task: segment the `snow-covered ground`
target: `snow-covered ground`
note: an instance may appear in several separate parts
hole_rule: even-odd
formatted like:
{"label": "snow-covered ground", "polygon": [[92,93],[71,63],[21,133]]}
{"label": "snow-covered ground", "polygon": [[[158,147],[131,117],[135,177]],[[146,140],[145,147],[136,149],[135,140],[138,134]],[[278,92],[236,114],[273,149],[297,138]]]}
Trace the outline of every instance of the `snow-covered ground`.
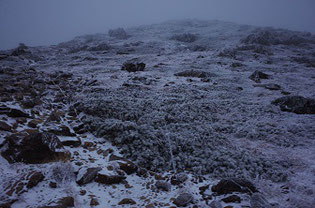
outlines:
{"label": "snow-covered ground", "polygon": [[[22,110],[35,116],[22,123],[7,115],[0,113],[0,120],[12,126],[18,123],[14,130],[0,132],[0,144],[5,143],[5,136],[31,128],[27,123],[34,119],[40,120],[34,130],[56,132],[55,127],[65,126],[71,131],[58,134],[60,142],[81,142],[81,145],[64,146],[64,151],[71,152],[71,158],[66,162],[53,162],[41,164],[9,163],[0,155],[0,187],[4,188],[29,171],[40,171],[46,177],[34,187],[16,196],[17,201],[11,207],[33,207],[52,206],[63,197],[73,197],[75,207],[90,207],[91,198],[97,200],[100,207],[171,207],[176,197],[182,193],[190,193],[194,199],[188,207],[209,207],[212,201],[219,201],[223,206],[242,207],[257,207],[250,194],[237,193],[241,198],[241,203],[226,203],[221,200],[227,196],[217,196],[210,188],[222,178],[245,178],[251,181],[270,203],[264,207],[312,207],[315,203],[315,115],[281,111],[280,107],[272,104],[275,99],[289,95],[315,99],[315,38],[312,34],[269,28],[262,28],[225,22],[188,20],[184,21],[171,21],[160,24],[128,28],[124,37],[113,37],[103,34],[90,35],[78,37],[71,41],[54,46],[19,49],[0,52],[0,63],[3,97],[11,96],[15,99],[1,99],[1,105]],[[101,167],[100,175],[125,175],[122,183],[109,185],[93,182],[80,186],[76,182],[76,174],[82,168]],[[24,110],[18,97],[18,91],[10,90],[25,79],[23,73],[30,73],[32,84],[40,93],[41,104]],[[155,186],[157,180],[168,181],[178,172],[185,172],[189,178],[180,185],[172,185],[169,191],[160,190]],[[122,157],[118,161],[125,163],[127,159],[138,166],[138,172],[129,175],[121,171],[119,162],[110,159],[111,155]],[[144,71],[128,72],[121,69],[125,62],[146,63]],[[249,78],[256,70],[268,75],[267,79],[254,80]],[[124,198],[132,199],[136,204],[118,205]],[[55,111],[61,118],[54,121],[50,116]],[[84,131],[79,133],[73,130],[81,123]],[[145,177],[139,173],[141,167],[149,174]],[[20,79],[9,82],[7,77],[13,78],[23,75]],[[210,187],[203,193],[198,189],[206,185]],[[50,187],[50,182],[56,182],[57,188]],[[0,200],[6,200],[6,195],[2,192]],[[56,178],[56,169],[63,177]],[[37,72],[28,72],[30,67]],[[71,73],[70,79],[66,73]]]}

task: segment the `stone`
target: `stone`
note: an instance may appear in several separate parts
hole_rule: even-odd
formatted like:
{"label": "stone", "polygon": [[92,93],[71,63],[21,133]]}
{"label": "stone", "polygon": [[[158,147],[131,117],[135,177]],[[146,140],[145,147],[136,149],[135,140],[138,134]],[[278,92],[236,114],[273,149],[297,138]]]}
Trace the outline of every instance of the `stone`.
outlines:
{"label": "stone", "polygon": [[131,162],[127,162],[123,163],[119,162],[118,164],[119,164],[121,170],[122,170],[127,174],[129,175],[134,173],[136,172],[138,168],[135,164]]}
{"label": "stone", "polygon": [[121,183],[125,178],[126,180],[126,177],[118,175],[109,175],[98,173],[95,179],[96,182],[103,184],[109,185],[113,184],[117,184]]}
{"label": "stone", "polygon": [[127,71],[130,72],[144,71],[144,70],[146,66],[147,65],[142,62],[138,63],[125,62],[122,67],[121,70]]}
{"label": "stone", "polygon": [[249,181],[245,179],[233,178],[229,178],[227,179],[223,179],[216,185],[212,186],[212,191],[217,193],[218,195],[229,194],[233,193],[234,192],[247,193],[251,194],[252,193],[257,192],[257,190],[255,186]]}
{"label": "stone", "polygon": [[173,74],[176,76],[183,77],[188,77],[201,78],[205,78],[214,77],[215,75],[215,74],[208,72],[196,70],[185,70],[187,71],[183,71],[178,73]]}
{"label": "stone", "polygon": [[259,193],[255,193],[251,196],[250,201],[251,208],[272,208],[272,206],[265,198],[262,194]]}
{"label": "stone", "polygon": [[158,180],[155,185],[156,187],[156,188],[160,189],[164,191],[168,191],[167,192],[171,190],[171,184],[165,181]]}
{"label": "stone", "polygon": [[0,130],[3,131],[11,131],[12,129],[12,127],[6,123],[2,121],[0,121]]}
{"label": "stone", "polygon": [[79,147],[81,144],[81,139],[76,137],[61,137],[59,138],[63,146]]}
{"label": "stone", "polygon": [[183,173],[179,173],[171,177],[171,184],[174,185],[178,185],[184,183],[188,178],[187,174]]}
{"label": "stone", "polygon": [[249,78],[257,83],[260,83],[261,81],[261,79],[269,79],[270,75],[264,73],[260,71],[256,71],[252,74],[251,74]]}
{"label": "stone", "polygon": [[74,198],[72,197],[64,197],[60,199],[57,204],[62,207],[74,207]]}
{"label": "stone", "polygon": [[59,151],[64,149],[62,149],[62,145],[59,140],[55,135],[48,133],[39,133],[35,132],[30,134],[24,133],[13,134],[5,138],[4,146],[5,148],[1,151],[1,155],[10,163],[19,162],[23,162],[29,164],[36,164],[49,162],[54,161],[62,160],[66,160],[70,158],[70,153],[63,151]]}
{"label": "stone", "polygon": [[282,111],[293,112],[297,114],[315,114],[315,99],[307,98],[305,98],[301,96],[285,96],[272,101],[272,104],[279,106]]}
{"label": "stone", "polygon": [[209,206],[211,207],[209,208],[223,208],[223,207],[219,201],[215,200],[211,202]]}
{"label": "stone", "polygon": [[92,198],[90,202],[90,206],[95,206],[99,205],[99,203],[97,199],[93,198]]}
{"label": "stone", "polygon": [[40,120],[34,120],[36,119],[29,121],[27,125],[32,128],[36,128],[38,124],[42,123],[42,121]]}
{"label": "stone", "polygon": [[57,188],[57,183],[51,181],[49,184],[49,187],[52,188]]}
{"label": "stone", "polygon": [[276,84],[266,84],[265,83],[264,88],[271,90],[280,90],[281,88],[281,86]]}
{"label": "stone", "polygon": [[76,136],[76,134],[71,132],[69,128],[70,127],[68,127],[64,125],[59,125],[61,126],[55,126],[47,131],[49,131],[49,132],[59,136]]}
{"label": "stone", "polygon": [[176,206],[181,207],[183,206],[184,207],[186,206],[194,200],[192,199],[194,199],[192,194],[188,193],[183,193],[179,195],[173,202]]}
{"label": "stone", "polygon": [[240,203],[241,202],[241,198],[239,196],[235,195],[230,195],[232,196],[229,196],[225,198],[222,199],[223,202],[228,203]]}
{"label": "stone", "polygon": [[137,203],[132,199],[129,198],[125,198],[121,200],[118,204],[119,205],[128,205],[126,204],[130,205],[134,205]]}
{"label": "stone", "polygon": [[4,107],[0,107],[0,114],[4,114],[10,117],[16,118],[23,117],[27,118],[31,118],[31,116],[25,112],[21,110],[13,108]]}
{"label": "stone", "polygon": [[93,181],[97,175],[100,170],[101,172],[102,168],[100,167],[96,167],[94,168],[81,168],[78,173],[76,182],[80,185],[83,185],[89,183]]}
{"label": "stone", "polygon": [[29,177],[29,180],[26,186],[27,188],[31,188],[35,186],[40,182],[43,181],[44,177],[44,176],[41,172],[37,172],[35,171],[31,173]]}

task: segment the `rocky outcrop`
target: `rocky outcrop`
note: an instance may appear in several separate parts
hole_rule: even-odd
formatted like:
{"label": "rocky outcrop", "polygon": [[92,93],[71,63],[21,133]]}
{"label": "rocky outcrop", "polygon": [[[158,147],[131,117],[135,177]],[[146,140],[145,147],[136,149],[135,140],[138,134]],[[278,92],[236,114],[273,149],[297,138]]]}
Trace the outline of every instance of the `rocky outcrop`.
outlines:
{"label": "rocky outcrop", "polygon": [[82,168],[80,169],[78,174],[77,177],[76,181],[79,185],[83,185],[91,182],[94,180],[98,173],[98,172],[102,170],[102,168],[98,167],[94,168]]}
{"label": "rocky outcrop", "polygon": [[118,184],[122,182],[123,182],[124,178],[125,180],[126,178],[125,176],[115,175],[108,175],[100,173],[98,173],[95,179],[96,182],[103,184],[109,185],[114,184]]}
{"label": "rocky outcrop", "polygon": [[285,96],[272,101],[272,104],[279,106],[282,111],[293,112],[297,114],[315,114],[315,99],[305,98],[301,96]]}
{"label": "rocky outcrop", "polygon": [[223,179],[216,185],[215,185],[212,187],[212,191],[217,193],[218,195],[229,194],[233,193],[234,192],[247,193],[251,194],[252,193],[257,192],[257,190],[255,186],[249,181],[245,179],[233,178],[229,178],[227,179]]}
{"label": "rocky outcrop", "polygon": [[255,71],[254,73],[249,76],[249,78],[257,83],[260,83],[261,81],[261,79],[269,79],[270,76],[269,75],[264,73],[260,71]]}
{"label": "rocky outcrop", "polygon": [[192,194],[188,193],[183,193],[179,195],[173,202],[176,206],[180,207],[184,207],[191,203],[194,199]]}
{"label": "rocky outcrop", "polygon": [[125,62],[122,67],[121,70],[127,71],[130,72],[144,71],[146,65],[145,64],[141,62],[139,63]]}
{"label": "rocky outcrop", "polygon": [[194,42],[198,39],[197,35],[189,33],[183,33],[185,34],[181,34],[173,35],[171,38],[171,40],[174,40],[186,43],[190,43]]}
{"label": "rocky outcrop", "polygon": [[22,162],[31,164],[35,164],[61,160],[66,160],[70,157],[70,153],[63,151],[62,146],[59,140],[55,135],[47,133],[38,133],[36,132],[28,134],[25,132],[23,133],[13,134],[7,137],[3,145],[4,146],[1,152],[2,156],[11,163],[18,162]]}
{"label": "rocky outcrop", "polygon": [[112,29],[108,31],[109,36],[112,37],[119,39],[128,39],[126,38],[130,37],[123,28],[118,28],[116,29]]}

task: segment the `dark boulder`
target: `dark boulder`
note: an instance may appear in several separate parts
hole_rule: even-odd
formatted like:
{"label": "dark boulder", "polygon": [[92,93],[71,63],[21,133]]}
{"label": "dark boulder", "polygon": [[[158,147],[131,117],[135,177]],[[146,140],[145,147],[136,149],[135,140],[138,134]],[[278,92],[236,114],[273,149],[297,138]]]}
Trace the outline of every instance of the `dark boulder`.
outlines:
{"label": "dark boulder", "polygon": [[260,83],[261,81],[261,79],[269,79],[270,76],[269,75],[264,73],[260,71],[255,71],[251,76],[250,74],[249,78],[257,83]]}
{"label": "dark boulder", "polygon": [[197,70],[187,70],[185,71],[184,71],[174,74],[175,76],[186,77],[205,78],[214,77],[215,75],[215,74],[208,72],[201,71]]}
{"label": "dark boulder", "polygon": [[89,183],[94,180],[100,170],[102,170],[102,168],[98,167],[94,168],[81,168],[78,173],[76,182],[80,185],[83,185]]}
{"label": "dark boulder", "polygon": [[0,107],[0,114],[4,114],[10,117],[16,118],[20,117],[31,118],[31,116],[25,112],[21,110],[13,108],[5,107],[7,106],[4,106]]}
{"label": "dark boulder", "polygon": [[122,70],[130,72],[144,71],[146,65],[145,64],[141,62],[142,63],[135,63],[127,62],[125,63],[124,63],[121,69]]}
{"label": "dark boulder", "polygon": [[217,193],[218,195],[229,194],[233,193],[234,192],[247,193],[251,194],[252,193],[257,192],[257,190],[255,186],[249,181],[245,179],[233,178],[229,178],[227,179],[223,179],[216,185],[215,185],[212,187],[212,191]]}
{"label": "dark boulder", "polygon": [[5,131],[11,131],[12,127],[6,123],[2,121],[0,121],[0,130]]}
{"label": "dark boulder", "polygon": [[121,183],[125,178],[126,180],[126,177],[118,175],[109,175],[98,173],[96,178],[95,179],[96,182],[103,184],[111,185],[112,184],[117,184]]}
{"label": "dark boulder", "polygon": [[23,133],[13,134],[7,137],[3,145],[3,149],[0,154],[7,160],[11,163],[18,162],[22,162],[30,164],[36,164],[48,162],[52,161],[65,160],[69,159],[70,156],[68,152],[61,151],[62,145],[59,140],[55,135],[47,133],[38,133],[36,132],[28,134],[25,132]]}
{"label": "dark boulder", "polygon": [[119,205],[128,205],[126,204],[130,205],[134,205],[137,203],[132,199],[129,198],[125,198],[121,200],[118,204]]}
{"label": "dark boulder", "polygon": [[225,198],[222,199],[223,202],[228,203],[240,203],[241,202],[241,198],[239,196],[235,195],[230,195],[232,196],[229,196]]}
{"label": "dark boulder", "polygon": [[272,104],[279,106],[282,111],[293,112],[297,114],[315,114],[315,99],[305,98],[301,96],[285,96],[272,101]]}

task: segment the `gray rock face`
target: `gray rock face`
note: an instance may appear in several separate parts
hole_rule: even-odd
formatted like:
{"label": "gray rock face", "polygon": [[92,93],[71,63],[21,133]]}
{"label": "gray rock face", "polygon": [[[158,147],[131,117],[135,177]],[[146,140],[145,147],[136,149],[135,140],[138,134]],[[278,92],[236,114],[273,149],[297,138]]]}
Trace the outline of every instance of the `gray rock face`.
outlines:
{"label": "gray rock face", "polygon": [[250,203],[252,208],[269,208],[273,207],[271,205],[265,198],[262,194],[258,193],[254,193],[251,197],[250,199]]}
{"label": "gray rock face", "polygon": [[171,184],[165,181],[160,181],[160,180],[156,182],[155,186],[159,189],[163,190],[164,191],[170,191],[171,189]]}
{"label": "gray rock face", "polygon": [[94,168],[83,168],[79,170],[79,173],[78,173],[76,182],[80,185],[83,185],[89,183],[93,181],[97,175],[98,172],[102,170],[102,168],[98,167]]}
{"label": "gray rock face", "polygon": [[223,207],[219,201],[215,200],[210,203],[210,208],[223,208]]}
{"label": "gray rock face", "polygon": [[305,98],[301,96],[286,96],[277,99],[272,102],[272,104],[280,106],[280,109],[283,111],[293,112],[297,114],[315,114],[315,99]]}
{"label": "gray rock face", "polygon": [[192,195],[188,193],[183,193],[179,195],[173,202],[176,206],[180,207],[184,207],[186,206],[194,200],[193,195]]}

